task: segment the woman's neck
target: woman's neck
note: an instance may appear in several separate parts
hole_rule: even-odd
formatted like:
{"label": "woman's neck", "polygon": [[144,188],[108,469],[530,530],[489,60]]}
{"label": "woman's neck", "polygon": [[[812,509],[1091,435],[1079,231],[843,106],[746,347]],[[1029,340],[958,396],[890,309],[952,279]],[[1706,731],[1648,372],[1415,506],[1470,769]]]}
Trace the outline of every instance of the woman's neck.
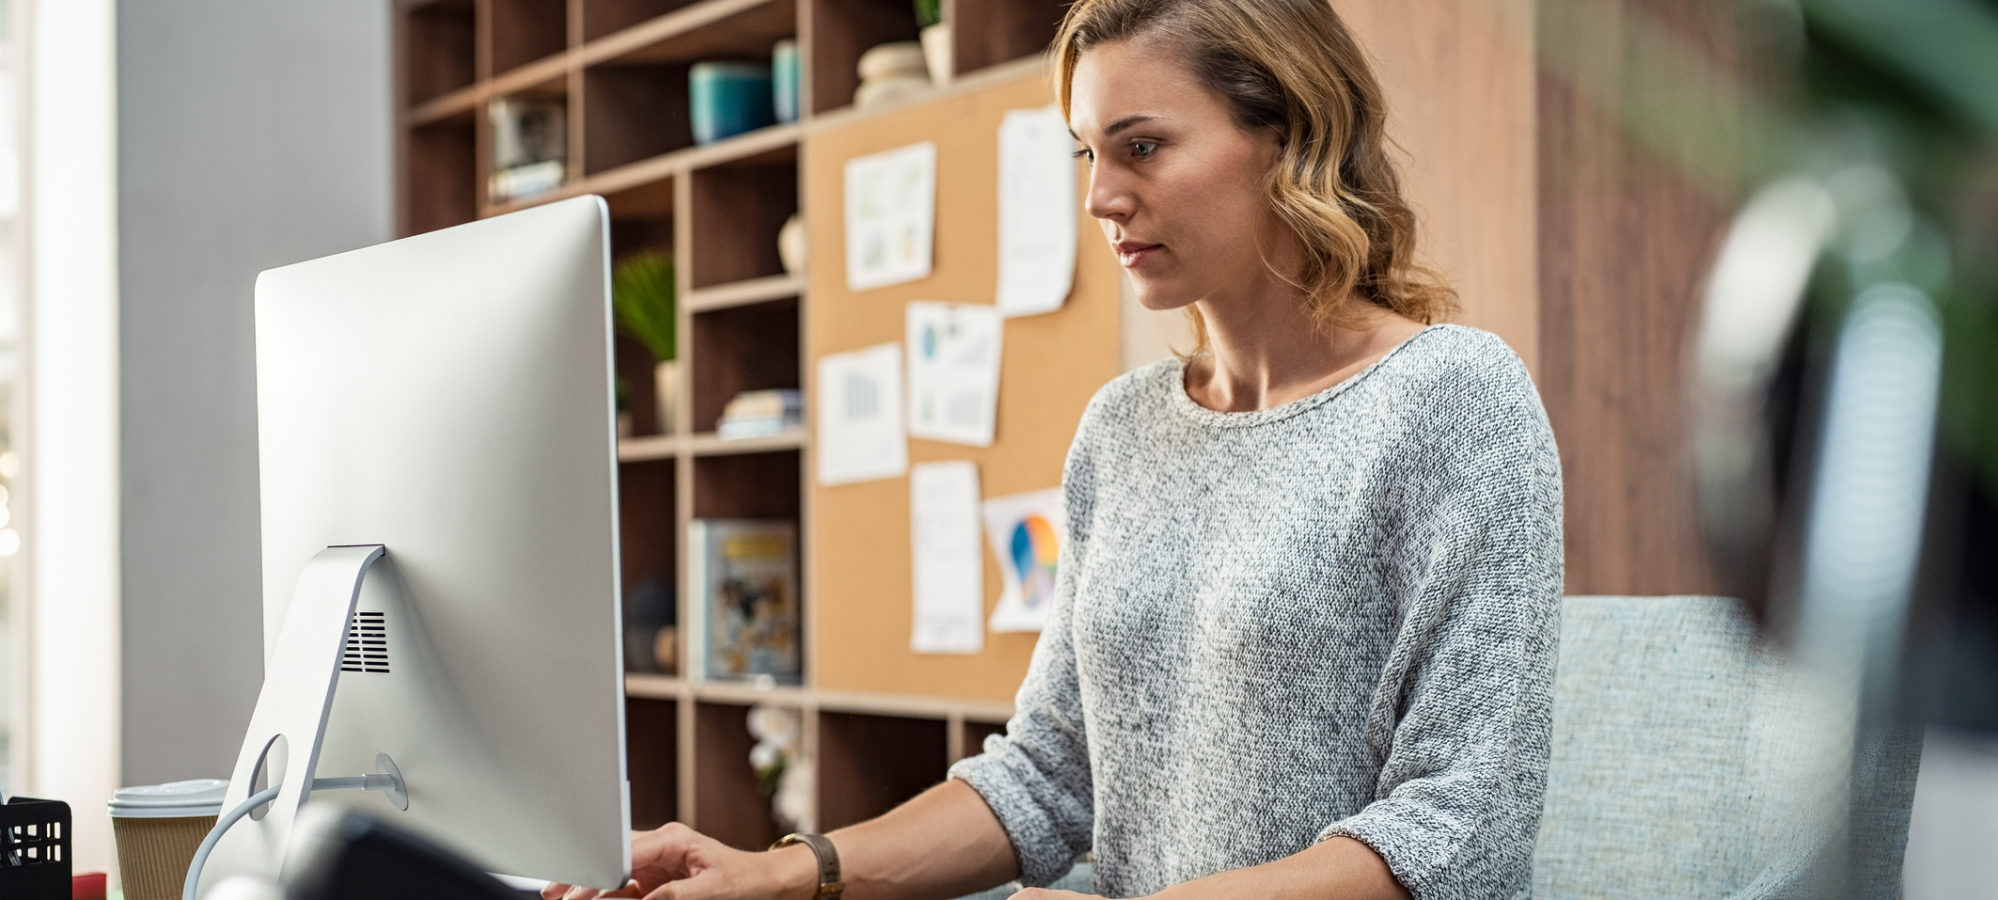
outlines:
{"label": "woman's neck", "polygon": [[[1274,408],[1310,395],[1351,377],[1422,328],[1421,324],[1386,310],[1374,311],[1350,327],[1322,326],[1314,322],[1300,293],[1291,290],[1259,292],[1259,299],[1229,298],[1229,302],[1198,302],[1211,352],[1190,362],[1185,385],[1190,397],[1203,406],[1226,413]],[[1351,301],[1369,310],[1376,309],[1363,301]]]}

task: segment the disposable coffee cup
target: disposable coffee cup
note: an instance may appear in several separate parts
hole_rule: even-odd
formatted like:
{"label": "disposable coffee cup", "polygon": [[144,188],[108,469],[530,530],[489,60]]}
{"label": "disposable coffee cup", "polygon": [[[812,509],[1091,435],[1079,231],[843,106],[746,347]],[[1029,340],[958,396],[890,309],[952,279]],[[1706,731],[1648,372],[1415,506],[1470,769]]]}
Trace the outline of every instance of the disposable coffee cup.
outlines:
{"label": "disposable coffee cup", "polygon": [[196,850],[217,821],[228,782],[221,779],[199,779],[156,785],[129,787],[118,790],[109,804],[125,900],[179,900],[183,885]]}

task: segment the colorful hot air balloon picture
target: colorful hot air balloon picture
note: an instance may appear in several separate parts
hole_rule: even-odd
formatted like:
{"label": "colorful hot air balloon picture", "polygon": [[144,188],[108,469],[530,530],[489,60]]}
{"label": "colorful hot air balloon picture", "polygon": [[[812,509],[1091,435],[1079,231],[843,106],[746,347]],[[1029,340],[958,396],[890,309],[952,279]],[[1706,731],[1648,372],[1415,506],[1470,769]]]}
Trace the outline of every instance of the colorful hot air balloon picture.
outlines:
{"label": "colorful hot air balloon picture", "polygon": [[1058,545],[1057,532],[1047,519],[1037,514],[1028,514],[1015,525],[1010,541],[1012,561],[1020,581],[1023,605],[1030,611],[1044,611],[1052,600],[1055,586]]}

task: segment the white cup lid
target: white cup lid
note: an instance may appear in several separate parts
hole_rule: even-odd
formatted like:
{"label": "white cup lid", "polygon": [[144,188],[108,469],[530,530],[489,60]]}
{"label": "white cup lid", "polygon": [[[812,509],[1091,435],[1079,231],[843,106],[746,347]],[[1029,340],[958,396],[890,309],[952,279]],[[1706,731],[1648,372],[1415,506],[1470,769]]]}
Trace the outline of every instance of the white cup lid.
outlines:
{"label": "white cup lid", "polygon": [[109,812],[114,818],[164,818],[218,815],[229,781],[221,779],[195,779],[155,785],[127,787],[117,790],[109,804]]}

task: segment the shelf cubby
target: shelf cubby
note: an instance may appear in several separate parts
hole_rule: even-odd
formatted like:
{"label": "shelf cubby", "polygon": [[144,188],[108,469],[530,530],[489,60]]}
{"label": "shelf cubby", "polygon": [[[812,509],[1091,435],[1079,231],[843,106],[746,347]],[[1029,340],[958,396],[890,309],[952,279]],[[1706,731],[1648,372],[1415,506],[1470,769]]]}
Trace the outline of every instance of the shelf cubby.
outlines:
{"label": "shelf cubby", "polygon": [[[611,218],[611,250],[614,277],[618,265],[639,254],[660,253],[671,255],[673,250],[672,187],[669,181],[634,188],[628,191],[606,196]],[[638,341],[619,332],[614,339],[614,369],[625,390],[625,403],[631,419],[631,436],[645,438],[673,434],[676,423],[660,421],[655,368],[658,361],[650,349]]]}
{"label": "shelf cubby", "polygon": [[[495,81],[493,94],[472,113],[482,119],[481,127],[486,158],[481,160],[481,171],[498,171],[497,149],[492,145],[494,128],[490,120],[492,102],[501,97],[526,101],[556,101],[562,104],[563,149],[565,154],[575,145],[570,135],[577,121],[573,98],[568,93],[568,78],[557,68],[539,67],[517,71],[503,84]],[[483,202],[482,215],[489,215],[537,204],[564,195],[564,187],[574,179],[575,165],[571,162],[564,164],[562,183],[541,192],[517,197],[497,198],[492,195],[492,184],[480,185],[479,194]]]}
{"label": "shelf cubby", "polygon": [[630,436],[644,438],[670,434],[672,423],[660,421],[654,356],[643,344],[622,334],[617,334],[613,343],[613,364],[615,374],[625,392],[626,409],[631,419]]}
{"label": "shelf cubby", "polygon": [[1004,722],[983,721],[966,719],[957,724],[960,742],[959,749],[954,755],[952,762],[981,753],[986,738],[996,734],[1005,734],[1006,726]]}
{"label": "shelf cubby", "polygon": [[693,146],[688,94],[688,73],[692,63],[712,59],[736,58],[769,61],[776,42],[795,35],[796,0],[706,0],[643,22],[588,45],[585,55],[589,63],[583,71],[585,147],[584,174],[594,174]]}
{"label": "shelf cubby", "polygon": [[627,768],[630,784],[631,824],[635,829],[648,830],[680,818],[680,800],[677,758],[679,746],[679,704],[676,700],[627,696],[626,705]]}
{"label": "shelf cubby", "polygon": [[1055,38],[1068,0],[1022,0],[1018,2],[996,3],[985,0],[956,0],[950,11],[952,25],[953,63],[955,74],[962,76],[1015,60],[1043,54]]}
{"label": "shelf cubby", "polygon": [[748,157],[691,172],[691,215],[701,225],[691,231],[689,270],[691,287],[696,290],[750,280],[785,275],[776,240],[786,220],[799,211],[796,143],[786,143]]}
{"label": "shelf cubby", "polygon": [[919,30],[910,0],[806,0],[813,25],[811,59],[800,67],[808,73],[805,107],[812,114],[819,114],[850,106],[860,81],[857,69],[859,58],[869,49],[882,43],[919,40]]}
{"label": "shelf cubby", "polygon": [[800,387],[797,298],[793,296],[692,314],[692,350],[691,412],[695,432],[715,432],[725,405],[741,391]]}
{"label": "shelf cubby", "polygon": [[479,184],[475,119],[470,110],[458,115],[410,128],[405,137],[402,202],[409,233],[418,233],[468,222],[476,218],[484,188]]}
{"label": "shelf cubby", "polygon": [[831,830],[877,816],[943,779],[946,773],[946,722],[925,718],[819,711],[817,771],[819,828]]}
{"label": "shelf cubby", "polygon": [[582,40],[589,42],[659,17],[694,4],[700,0],[581,0],[582,26]]}
{"label": "shelf cubby", "polygon": [[673,249],[674,179],[670,175],[637,183],[619,189],[602,191],[613,223],[612,238],[614,259],[636,251],[653,250],[670,253]]}
{"label": "shelf cubby", "polygon": [[566,0],[485,0],[489,4],[491,23],[491,71],[496,76],[564,52],[568,47],[568,10]]}
{"label": "shelf cubby", "polygon": [[404,105],[415,107],[475,83],[475,13],[473,0],[455,0],[451,2],[434,2],[412,10],[404,19],[401,43]]}
{"label": "shelf cubby", "polygon": [[693,517],[699,519],[720,518],[799,519],[800,453],[796,450],[774,450],[770,452],[696,457],[693,462]]}
{"label": "shelf cubby", "polygon": [[684,63],[639,62],[620,60],[587,67],[582,73],[583,174],[587,176],[693,145],[688,105],[688,65]]}
{"label": "shelf cubby", "polygon": [[[671,593],[676,593],[679,543],[676,521],[677,482],[674,460],[669,458],[622,463],[618,472],[621,579],[621,588],[628,604],[641,587],[650,583]],[[627,669],[636,664],[628,660]],[[670,671],[658,674],[676,674]]]}
{"label": "shelf cubby", "polygon": [[700,774],[694,785],[694,825],[700,831],[724,843],[741,849],[762,850],[781,835],[767,799],[763,794],[748,758],[755,741],[748,729],[749,705],[698,700],[695,704],[695,768]]}

